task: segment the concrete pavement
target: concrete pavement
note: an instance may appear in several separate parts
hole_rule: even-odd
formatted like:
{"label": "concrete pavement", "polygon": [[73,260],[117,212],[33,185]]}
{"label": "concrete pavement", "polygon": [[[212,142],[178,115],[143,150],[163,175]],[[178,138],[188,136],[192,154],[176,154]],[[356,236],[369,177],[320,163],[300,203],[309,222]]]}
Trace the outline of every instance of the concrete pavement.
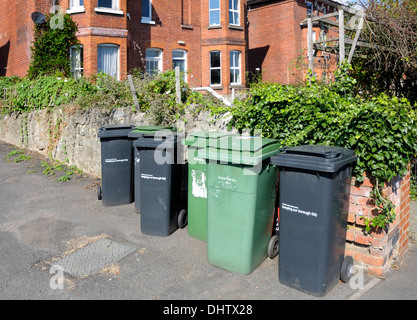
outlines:
{"label": "concrete pavement", "polygon": [[[207,259],[206,243],[189,237],[186,228],[178,230],[168,237],[161,238],[144,235],[140,233],[140,216],[134,211],[134,204],[112,207],[104,207],[97,197],[93,187],[96,181],[88,177],[75,177],[65,182],[57,182],[57,177],[43,174],[41,164],[42,156],[25,151],[33,158],[16,163],[5,158],[15,147],[0,141],[0,298],[4,300],[46,300],[110,299],[159,300],[163,306],[171,307],[178,300],[191,301],[220,300],[258,300],[267,301],[292,299],[301,300],[417,299],[417,233],[417,205],[412,201],[410,231],[412,237],[406,260],[397,270],[393,270],[385,281],[365,274],[363,278],[363,285],[339,283],[324,297],[317,297],[286,287],[278,281],[278,258],[265,260],[255,271],[248,275],[235,274],[210,265]],[[56,286],[55,274],[51,268],[56,261],[101,238],[110,239],[118,243],[136,247],[134,251],[106,268],[84,277],[77,277],[65,273],[63,286]],[[199,311],[207,313],[209,308],[203,308]],[[174,306],[166,312],[175,312]]]}

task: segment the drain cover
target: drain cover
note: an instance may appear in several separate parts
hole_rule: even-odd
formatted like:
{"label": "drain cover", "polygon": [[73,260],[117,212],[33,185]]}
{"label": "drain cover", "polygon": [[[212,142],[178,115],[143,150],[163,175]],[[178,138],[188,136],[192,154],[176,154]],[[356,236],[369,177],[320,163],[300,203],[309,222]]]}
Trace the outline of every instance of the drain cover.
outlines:
{"label": "drain cover", "polygon": [[135,250],[136,248],[130,245],[122,244],[116,242],[108,239],[102,238],[87,246],[55,262],[54,264],[59,266],[66,272],[78,277],[89,275],[99,270],[120,260]]}

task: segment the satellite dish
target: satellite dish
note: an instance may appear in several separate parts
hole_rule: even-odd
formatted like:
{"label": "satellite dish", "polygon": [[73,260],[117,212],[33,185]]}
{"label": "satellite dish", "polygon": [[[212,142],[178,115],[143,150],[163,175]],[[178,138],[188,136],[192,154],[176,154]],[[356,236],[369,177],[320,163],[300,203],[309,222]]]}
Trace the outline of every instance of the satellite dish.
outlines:
{"label": "satellite dish", "polygon": [[32,20],[37,24],[41,24],[45,22],[46,18],[45,15],[39,12],[33,12],[31,15]]}

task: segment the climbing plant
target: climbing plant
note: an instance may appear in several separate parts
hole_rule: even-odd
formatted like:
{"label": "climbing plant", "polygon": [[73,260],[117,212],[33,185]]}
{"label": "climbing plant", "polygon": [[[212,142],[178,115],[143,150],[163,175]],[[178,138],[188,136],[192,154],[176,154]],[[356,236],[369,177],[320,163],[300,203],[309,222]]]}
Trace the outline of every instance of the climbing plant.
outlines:
{"label": "climbing plant", "polygon": [[[31,61],[28,72],[28,78],[33,79],[40,75],[70,76],[70,47],[80,43],[75,34],[78,29],[76,24],[69,14],[64,14],[58,13],[56,14],[50,14],[46,16],[45,22],[39,24],[35,24],[34,33],[34,41],[31,49],[32,53],[31,57]],[[56,19],[60,16],[61,23],[57,24],[54,19]]]}

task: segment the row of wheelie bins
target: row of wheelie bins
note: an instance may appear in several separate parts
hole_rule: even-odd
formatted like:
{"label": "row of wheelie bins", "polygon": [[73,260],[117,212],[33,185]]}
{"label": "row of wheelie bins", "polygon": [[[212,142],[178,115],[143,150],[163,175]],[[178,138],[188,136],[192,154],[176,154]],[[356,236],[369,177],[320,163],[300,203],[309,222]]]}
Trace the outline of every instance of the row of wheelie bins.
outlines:
{"label": "row of wheelie bins", "polygon": [[[166,237],[179,228],[187,226],[190,237],[207,242],[207,257],[210,264],[235,273],[248,274],[255,270],[267,257],[274,258],[279,252],[278,265],[278,279],[283,284],[314,295],[323,296],[340,280],[348,281],[353,272],[353,259],[345,254],[345,245],[351,174],[356,157],[354,152],[345,148],[313,145],[293,147],[283,147],[278,140],[244,136],[228,132],[196,132],[188,134],[184,139],[179,137],[175,128],[125,125],[113,125],[100,128],[98,135],[101,141],[102,188],[98,191],[104,205],[117,205],[135,202],[135,209],[141,216],[141,233]],[[188,148],[188,160],[185,165],[177,158],[178,148]]]}

